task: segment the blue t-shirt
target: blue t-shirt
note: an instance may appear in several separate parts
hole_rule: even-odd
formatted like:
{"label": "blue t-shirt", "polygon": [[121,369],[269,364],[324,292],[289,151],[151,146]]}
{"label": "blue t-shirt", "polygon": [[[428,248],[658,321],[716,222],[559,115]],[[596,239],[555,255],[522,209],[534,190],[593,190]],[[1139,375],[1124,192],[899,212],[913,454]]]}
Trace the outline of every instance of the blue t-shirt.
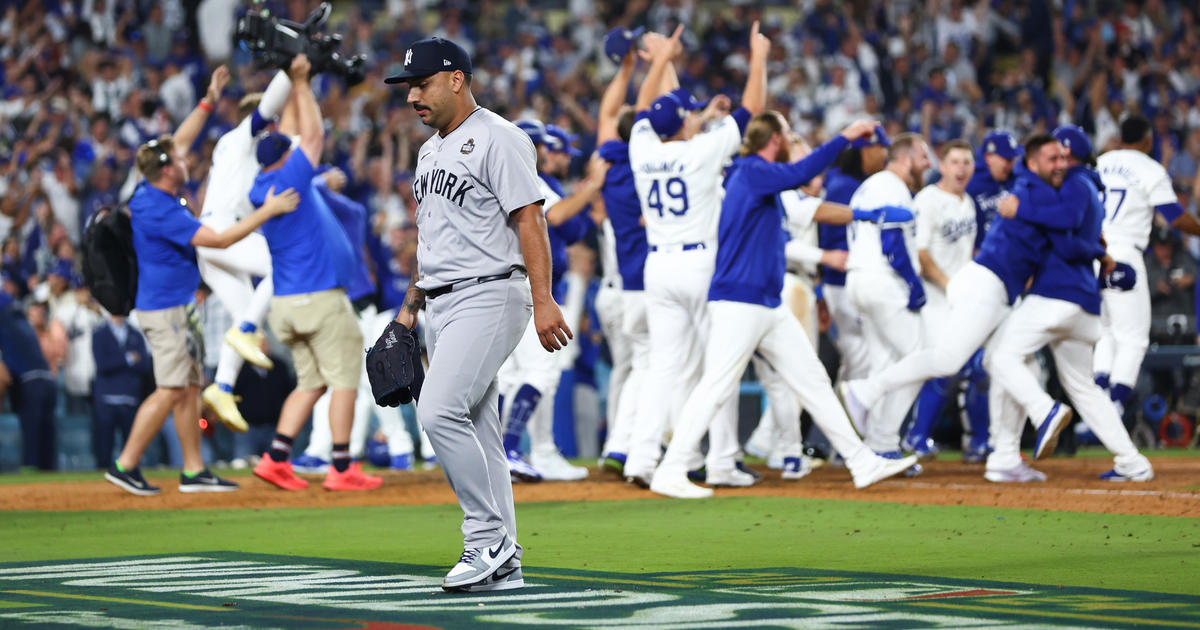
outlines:
{"label": "blue t-shirt", "polygon": [[366,265],[364,249],[366,244],[368,226],[365,207],[342,194],[331,190],[324,184],[324,178],[317,178],[316,188],[337,219],[346,235],[352,251],[353,263],[347,288],[347,295],[350,300],[356,300],[376,293]]}
{"label": "blue t-shirt", "polygon": [[605,209],[613,228],[618,269],[622,278],[624,290],[639,291],[644,289],[644,268],[648,250],[648,245],[645,228],[641,223],[642,211],[634,184],[634,178],[630,164],[628,143],[618,140],[610,140],[601,145],[598,150],[600,156],[611,164],[601,193],[605,203]]}
{"label": "blue t-shirt", "polygon": [[[837,168],[832,168],[826,175],[825,181],[826,201],[848,205],[854,193],[863,181],[843,172]],[[845,225],[833,225],[819,224],[818,229],[818,246],[824,250],[848,250],[848,244]],[[822,281],[826,284],[836,286],[845,286],[846,272],[822,265]]]}
{"label": "blue t-shirt", "polygon": [[310,293],[349,286],[354,257],[349,240],[328,206],[317,191],[313,179],[315,170],[302,150],[293,150],[291,155],[280,169],[259,174],[248,196],[255,207],[263,205],[268,190],[273,187],[277,194],[291,188],[300,194],[299,206],[292,212],[271,218],[260,228],[267,240],[272,259],[274,294],[280,296]]}
{"label": "blue t-shirt", "polygon": [[139,185],[129,202],[134,245],[138,266],[138,290],[134,307],[139,310],[159,310],[188,304],[192,302],[200,280],[192,239],[201,225],[180,199],[144,182]]}

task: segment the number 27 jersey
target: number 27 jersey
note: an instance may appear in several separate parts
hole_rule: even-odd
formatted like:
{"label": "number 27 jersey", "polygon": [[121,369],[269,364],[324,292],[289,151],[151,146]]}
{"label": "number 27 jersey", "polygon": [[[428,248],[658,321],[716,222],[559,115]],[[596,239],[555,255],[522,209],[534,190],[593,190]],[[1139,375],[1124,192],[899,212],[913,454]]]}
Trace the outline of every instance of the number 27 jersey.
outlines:
{"label": "number 27 jersey", "polygon": [[1147,245],[1154,218],[1155,207],[1178,202],[1169,177],[1164,167],[1145,154],[1136,150],[1122,149],[1105,153],[1097,159],[1097,169],[1104,185],[1102,196],[1105,208],[1105,215],[1102,227],[1103,235],[1109,246],[1118,245],[1131,246],[1143,251]]}
{"label": "number 27 jersey", "polygon": [[732,115],[717,120],[710,129],[685,141],[662,142],[654,131],[648,118],[641,114],[632,128],[629,149],[630,163],[646,227],[647,242],[651,246],[681,245],[702,242],[715,246],[723,193],[722,174],[726,161],[741,145],[741,132],[737,122]]}

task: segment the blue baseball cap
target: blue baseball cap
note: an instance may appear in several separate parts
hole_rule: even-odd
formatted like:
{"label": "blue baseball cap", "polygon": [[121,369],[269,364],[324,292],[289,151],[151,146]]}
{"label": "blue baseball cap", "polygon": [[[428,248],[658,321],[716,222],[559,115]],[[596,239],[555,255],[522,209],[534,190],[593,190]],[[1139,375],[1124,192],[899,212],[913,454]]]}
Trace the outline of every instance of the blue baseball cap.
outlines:
{"label": "blue baseball cap", "polygon": [[634,45],[636,39],[642,35],[645,29],[640,27],[632,30],[621,27],[615,27],[606,34],[604,45],[605,55],[616,64],[620,64],[625,56]]}
{"label": "blue baseball cap", "polygon": [[1081,160],[1087,160],[1091,155],[1093,150],[1091,143],[1083,129],[1075,125],[1061,125],[1053,131],[1052,136],[1068,149],[1072,155]]}
{"label": "blue baseball cap", "polygon": [[573,157],[581,155],[581,151],[571,145],[571,143],[577,140],[577,136],[570,134],[565,130],[553,124],[547,124],[545,127],[546,132],[551,139],[555,140],[555,142],[546,144],[554,152],[566,153]]}
{"label": "blue baseball cap", "polygon": [[458,44],[450,40],[438,37],[432,37],[414,42],[405,52],[404,68],[400,73],[383,79],[386,84],[393,84],[410,81],[410,79],[426,77],[441,72],[458,70],[471,75],[473,68],[469,54]]}
{"label": "blue baseball cap", "polygon": [[523,119],[514,124],[528,135],[535,146],[541,144],[547,144],[548,140],[548,136],[546,126],[540,121],[529,119]]}
{"label": "blue baseball cap", "polygon": [[682,128],[686,112],[685,108],[673,94],[669,93],[657,98],[652,104],[649,110],[648,115],[651,125],[656,134],[663,140],[671,138]]}
{"label": "blue baseball cap", "polygon": [[1015,159],[1023,153],[1023,149],[1011,132],[1000,130],[994,130],[987,135],[984,139],[983,146],[983,154],[994,153],[1005,159]]}
{"label": "blue baseball cap", "polygon": [[265,134],[259,139],[255,150],[258,163],[262,166],[268,166],[278,161],[291,148],[291,139],[286,135],[276,131],[272,131]]}
{"label": "blue baseball cap", "polygon": [[890,147],[890,141],[881,125],[877,125],[872,135],[867,137],[859,138],[851,142],[851,148],[858,149],[862,149],[871,146],[875,146]]}
{"label": "blue baseball cap", "polygon": [[683,106],[686,111],[695,111],[704,109],[707,105],[709,101],[699,101],[687,90],[683,88],[678,88],[670,92]]}

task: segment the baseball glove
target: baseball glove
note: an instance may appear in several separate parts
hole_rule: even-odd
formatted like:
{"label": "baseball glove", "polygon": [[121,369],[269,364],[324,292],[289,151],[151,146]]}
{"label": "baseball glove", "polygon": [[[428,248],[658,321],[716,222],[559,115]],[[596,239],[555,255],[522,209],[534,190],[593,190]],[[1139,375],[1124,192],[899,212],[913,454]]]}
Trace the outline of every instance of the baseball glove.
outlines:
{"label": "baseball glove", "polygon": [[378,406],[396,407],[402,404],[406,404],[418,398],[424,377],[424,373],[420,354],[420,345],[414,331],[394,321],[389,323],[375,344],[366,353],[366,366],[373,395]]}

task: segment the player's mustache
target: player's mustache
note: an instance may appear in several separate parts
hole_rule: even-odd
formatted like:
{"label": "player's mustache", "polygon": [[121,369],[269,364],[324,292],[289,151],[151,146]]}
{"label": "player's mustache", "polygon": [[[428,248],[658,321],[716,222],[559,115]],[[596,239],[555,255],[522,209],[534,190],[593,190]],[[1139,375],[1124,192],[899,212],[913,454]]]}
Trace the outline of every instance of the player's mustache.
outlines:
{"label": "player's mustache", "polygon": [[418,103],[415,103],[411,106],[415,109],[414,110],[419,112],[422,111],[429,111],[429,107]]}

